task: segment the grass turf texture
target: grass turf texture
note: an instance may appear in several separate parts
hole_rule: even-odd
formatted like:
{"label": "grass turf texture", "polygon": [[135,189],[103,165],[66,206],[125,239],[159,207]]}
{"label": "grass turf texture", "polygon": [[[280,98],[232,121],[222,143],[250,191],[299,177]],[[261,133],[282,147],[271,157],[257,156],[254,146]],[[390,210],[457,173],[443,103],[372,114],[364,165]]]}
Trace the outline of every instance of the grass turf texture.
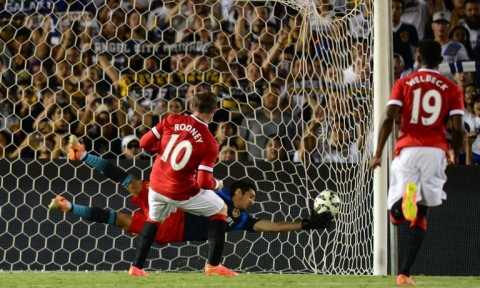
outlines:
{"label": "grass turf texture", "polygon": [[[52,287],[71,288],[114,288],[133,287],[137,288],[156,287],[215,287],[224,288],[247,287],[280,287],[284,288],[291,287],[354,287],[377,288],[394,287],[395,277],[353,276],[329,276],[306,274],[250,274],[244,273],[234,278],[206,277],[199,272],[179,273],[152,273],[146,278],[133,278],[128,276],[126,272],[0,272],[0,287],[19,288],[27,287],[36,288]],[[417,287],[480,287],[480,277],[448,277],[416,276]]]}

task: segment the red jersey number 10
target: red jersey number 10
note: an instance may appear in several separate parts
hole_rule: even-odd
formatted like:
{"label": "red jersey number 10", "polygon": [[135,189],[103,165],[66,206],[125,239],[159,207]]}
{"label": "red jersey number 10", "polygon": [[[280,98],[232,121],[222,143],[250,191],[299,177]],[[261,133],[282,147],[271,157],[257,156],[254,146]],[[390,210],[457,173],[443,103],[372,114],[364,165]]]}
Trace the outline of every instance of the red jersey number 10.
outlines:
{"label": "red jersey number 10", "polygon": [[[179,136],[178,134],[172,134],[166,146],[161,158],[163,161],[168,162],[174,171],[178,171],[183,169],[189,161],[192,154],[192,144],[187,140],[183,140],[176,144],[176,142]],[[182,158],[177,161],[178,156],[183,150],[184,152]],[[167,160],[170,158],[170,161]]]}

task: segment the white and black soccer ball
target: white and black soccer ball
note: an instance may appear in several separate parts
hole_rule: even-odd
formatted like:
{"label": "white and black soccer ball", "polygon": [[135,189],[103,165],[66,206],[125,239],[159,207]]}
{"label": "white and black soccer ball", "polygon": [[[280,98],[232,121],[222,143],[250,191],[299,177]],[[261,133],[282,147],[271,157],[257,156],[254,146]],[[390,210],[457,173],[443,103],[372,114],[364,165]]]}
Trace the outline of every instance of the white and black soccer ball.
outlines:
{"label": "white and black soccer ball", "polygon": [[317,214],[320,214],[325,212],[329,212],[333,215],[331,216],[336,216],[340,210],[341,200],[337,193],[334,192],[328,189],[325,189],[315,198],[314,203],[314,209]]}

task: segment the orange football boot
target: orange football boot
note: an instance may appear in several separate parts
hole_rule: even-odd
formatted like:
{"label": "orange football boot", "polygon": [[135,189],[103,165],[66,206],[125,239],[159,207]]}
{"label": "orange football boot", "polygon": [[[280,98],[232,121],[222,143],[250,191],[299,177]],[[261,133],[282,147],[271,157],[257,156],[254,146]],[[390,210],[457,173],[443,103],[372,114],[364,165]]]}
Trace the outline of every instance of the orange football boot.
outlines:
{"label": "orange football boot", "polygon": [[238,275],[238,273],[220,264],[216,266],[210,265],[211,264],[206,264],[205,267],[204,272],[206,276],[216,276],[233,277]]}
{"label": "orange football boot", "polygon": [[396,279],[396,285],[399,286],[403,287],[408,286],[416,286],[416,284],[413,278],[409,276],[403,275],[405,274],[399,274]]}
{"label": "orange football boot", "polygon": [[128,272],[129,275],[135,277],[144,277],[148,276],[148,273],[144,271],[145,270],[139,268],[135,266],[131,266]]}

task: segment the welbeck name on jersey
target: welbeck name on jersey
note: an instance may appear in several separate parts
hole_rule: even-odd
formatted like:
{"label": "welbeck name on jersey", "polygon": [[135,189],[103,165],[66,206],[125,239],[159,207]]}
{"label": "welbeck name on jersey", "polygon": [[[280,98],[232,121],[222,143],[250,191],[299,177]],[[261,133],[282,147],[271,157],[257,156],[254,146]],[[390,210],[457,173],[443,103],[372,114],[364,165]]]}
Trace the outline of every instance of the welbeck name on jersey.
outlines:
{"label": "welbeck name on jersey", "polygon": [[202,135],[200,134],[196,128],[194,128],[190,125],[185,124],[181,123],[183,124],[175,124],[174,126],[174,130],[177,131],[185,131],[191,134],[196,143],[203,143]]}
{"label": "welbeck name on jersey", "polygon": [[407,85],[412,86],[413,86],[420,83],[425,82],[431,83],[435,85],[443,91],[444,91],[448,89],[448,85],[443,82],[443,81],[439,79],[434,76],[428,74],[426,75],[419,75],[405,82]]}

